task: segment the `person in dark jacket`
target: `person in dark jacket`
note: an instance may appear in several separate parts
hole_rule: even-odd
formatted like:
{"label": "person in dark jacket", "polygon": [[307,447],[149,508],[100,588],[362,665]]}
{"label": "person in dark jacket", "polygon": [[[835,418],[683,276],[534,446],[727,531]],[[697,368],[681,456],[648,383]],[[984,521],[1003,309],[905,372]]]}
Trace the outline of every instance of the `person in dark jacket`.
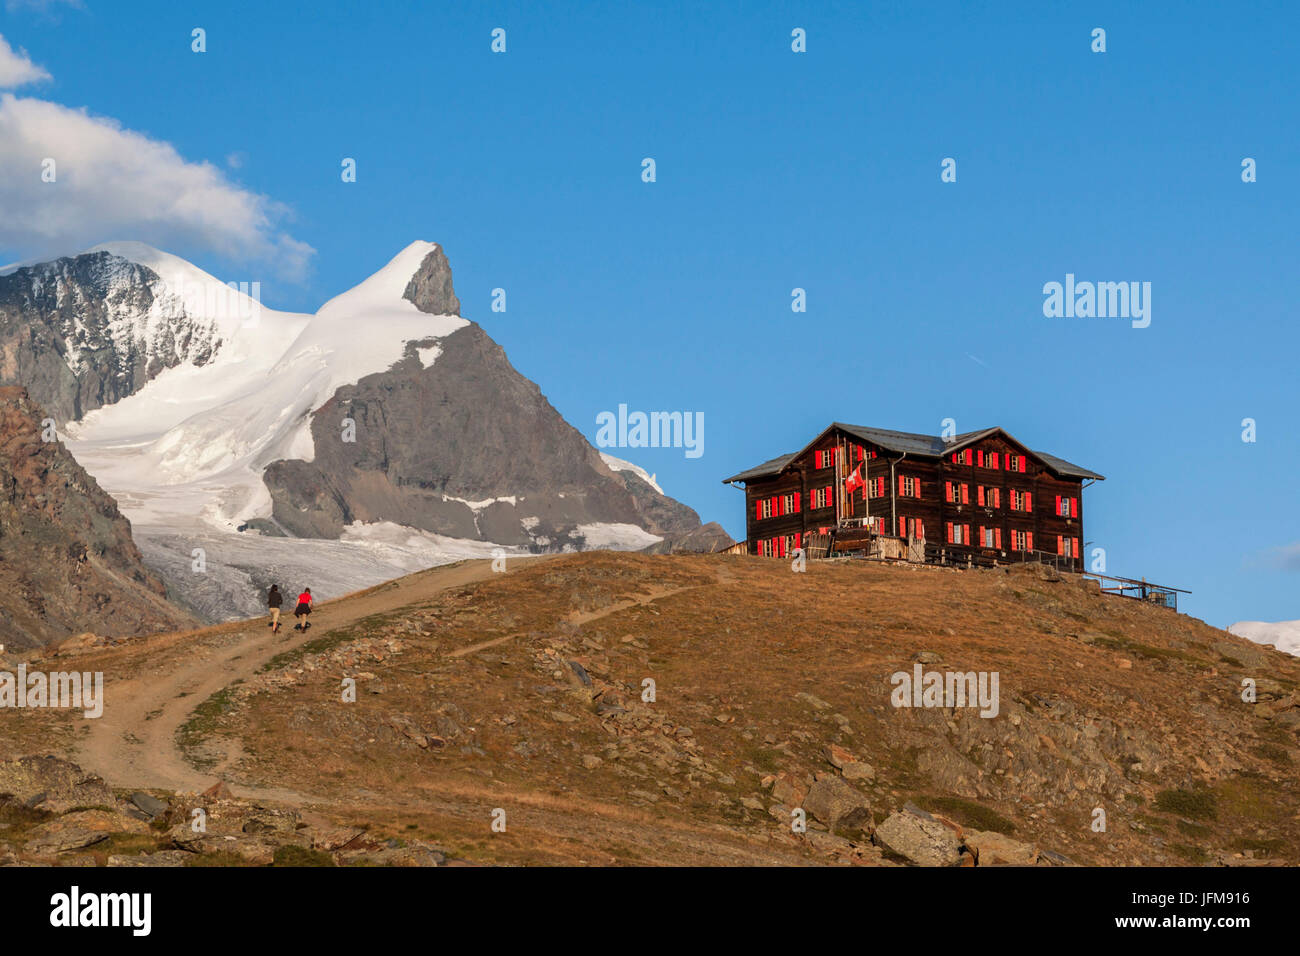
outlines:
{"label": "person in dark jacket", "polygon": [[299,620],[295,625],[295,630],[306,630],[311,626],[306,617],[312,612],[312,597],[310,588],[305,588],[303,592],[298,596],[298,601],[294,613],[294,617]]}
{"label": "person in dark jacket", "polygon": [[278,588],[278,585],[273,584],[270,589],[267,600],[269,610],[271,618],[269,625],[272,629],[273,633],[278,633],[280,629],[280,624],[279,620],[283,599],[282,595]]}

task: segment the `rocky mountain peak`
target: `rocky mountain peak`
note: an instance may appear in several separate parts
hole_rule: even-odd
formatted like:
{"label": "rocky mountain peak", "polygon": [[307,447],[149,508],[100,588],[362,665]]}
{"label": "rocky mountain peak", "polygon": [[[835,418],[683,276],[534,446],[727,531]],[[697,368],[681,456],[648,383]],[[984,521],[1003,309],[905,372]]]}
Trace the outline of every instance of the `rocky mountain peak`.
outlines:
{"label": "rocky mountain peak", "polygon": [[403,293],[403,297],[424,312],[436,315],[460,315],[460,303],[454,291],[450,264],[441,246],[435,246],[425,257]]}

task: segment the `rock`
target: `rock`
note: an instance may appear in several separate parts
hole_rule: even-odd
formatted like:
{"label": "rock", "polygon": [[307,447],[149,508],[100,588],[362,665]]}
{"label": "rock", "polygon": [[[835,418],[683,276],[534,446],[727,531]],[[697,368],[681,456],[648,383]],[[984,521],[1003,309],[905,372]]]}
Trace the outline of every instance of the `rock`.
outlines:
{"label": "rock", "polygon": [[925,819],[915,813],[900,811],[892,814],[876,828],[873,839],[881,847],[918,865],[929,866],[954,866],[960,864],[962,842],[954,831],[935,818]]}
{"label": "rock", "polygon": [[1032,866],[1037,864],[1039,857],[1038,849],[1033,845],[1014,840],[1002,834],[989,831],[970,830],[965,833],[965,845],[974,855],[978,866]]}
{"label": "rock", "polygon": [[584,687],[591,687],[593,683],[589,675],[584,667],[579,662],[570,660],[567,664],[573,673]]}
{"label": "rock", "polygon": [[165,813],[168,809],[167,803],[142,791],[137,791],[131,795],[130,800],[132,804],[151,819]]}
{"label": "rock", "polygon": [[603,761],[600,757],[590,754],[586,754],[581,757],[581,764],[585,769],[592,770],[602,765]]}
{"label": "rock", "polygon": [[202,797],[209,800],[227,800],[235,798],[233,793],[224,781],[219,781],[201,794]]}
{"label": "rock", "polygon": [[1132,669],[1133,663],[1131,659],[1119,658],[1116,661],[1116,665],[1118,669],[1123,669],[1125,670]]}
{"label": "rock", "polygon": [[1074,861],[1063,855],[1049,850],[1039,850],[1039,861],[1040,865],[1062,866],[1079,866]]}
{"label": "rock", "polygon": [[838,777],[829,776],[813,783],[803,802],[804,809],[816,819],[825,824],[833,832],[841,831],[847,833],[869,833],[872,825],[872,815],[868,797]]}
{"label": "rock", "polygon": [[179,867],[187,865],[187,861],[192,860],[192,855],[182,850],[163,850],[153,853],[130,855],[109,855],[107,859],[107,867]]}
{"label": "rock", "polygon": [[831,744],[827,749],[826,754],[828,761],[835,767],[842,770],[846,764],[855,762],[857,759],[855,755],[843,748],[835,744]]}
{"label": "rock", "polygon": [[781,772],[772,781],[772,797],[780,803],[790,806],[801,806],[806,798],[807,790],[803,783],[789,773]]}
{"label": "rock", "polygon": [[765,806],[761,800],[753,797],[746,796],[741,798],[740,803],[748,809],[759,811],[765,810]]}
{"label": "rock", "polygon": [[459,315],[461,305],[454,291],[451,266],[440,244],[426,255],[417,271],[410,280],[402,296],[423,312],[436,315]]}
{"label": "rock", "polygon": [[366,831],[362,828],[342,826],[311,827],[306,831],[312,849],[331,851],[339,850],[363,835]]}
{"label": "rock", "polygon": [[563,723],[571,723],[577,721],[578,718],[562,711],[555,710],[550,712],[550,715],[555,721]]}
{"label": "rock", "polygon": [[874,782],[876,774],[872,766],[864,762],[857,761],[845,765],[842,771],[843,777],[849,781],[870,783]]}
{"label": "rock", "polygon": [[39,855],[48,855],[82,848],[98,843],[114,833],[147,833],[147,828],[140,822],[115,811],[85,810],[68,813],[32,828],[25,848],[27,852]]}
{"label": "rock", "polygon": [[912,660],[925,664],[939,664],[942,660],[941,655],[936,652],[928,651],[921,651],[912,655]]}
{"label": "rock", "polygon": [[62,813],[77,807],[115,807],[117,802],[115,796],[103,779],[66,760],[51,756],[26,756],[0,763],[0,795],[7,794],[22,805],[55,813]]}
{"label": "rock", "polygon": [[825,701],[808,692],[801,692],[795,695],[799,699],[812,706],[815,710],[822,711],[831,709],[831,705]]}

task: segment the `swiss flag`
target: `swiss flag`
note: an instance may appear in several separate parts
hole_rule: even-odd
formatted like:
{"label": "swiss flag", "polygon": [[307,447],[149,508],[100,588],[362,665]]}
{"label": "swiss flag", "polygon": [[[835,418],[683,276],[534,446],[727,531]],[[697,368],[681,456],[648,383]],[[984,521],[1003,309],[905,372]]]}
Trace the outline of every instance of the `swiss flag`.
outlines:
{"label": "swiss flag", "polygon": [[865,483],[859,474],[861,467],[860,465],[845,479],[845,488],[848,494],[852,495],[857,488],[863,487]]}

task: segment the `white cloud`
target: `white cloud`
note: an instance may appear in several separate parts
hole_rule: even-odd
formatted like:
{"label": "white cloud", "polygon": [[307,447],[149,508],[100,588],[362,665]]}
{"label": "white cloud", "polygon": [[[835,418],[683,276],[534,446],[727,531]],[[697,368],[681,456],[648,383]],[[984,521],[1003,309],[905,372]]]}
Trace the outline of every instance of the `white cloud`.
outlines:
{"label": "white cloud", "polygon": [[42,13],[46,13],[59,6],[64,5],[79,9],[84,9],[82,0],[6,0],[6,8],[10,13],[25,9],[31,9]]}
{"label": "white cloud", "polygon": [[[0,93],[0,194],[0,247],[20,252],[26,257],[74,252],[107,240],[141,240],[162,248],[204,248],[231,260],[263,262],[287,278],[301,278],[314,249],[279,230],[276,223],[288,214],[284,206],[232,183],[220,169],[207,162],[187,162],[171,145],[123,128],[116,121],[46,101]],[[44,182],[41,173],[48,159],[54,160],[55,182]]]}
{"label": "white cloud", "polygon": [[50,74],[44,69],[31,61],[24,49],[14,50],[2,34],[0,36],[0,89],[9,89],[51,79]]}

